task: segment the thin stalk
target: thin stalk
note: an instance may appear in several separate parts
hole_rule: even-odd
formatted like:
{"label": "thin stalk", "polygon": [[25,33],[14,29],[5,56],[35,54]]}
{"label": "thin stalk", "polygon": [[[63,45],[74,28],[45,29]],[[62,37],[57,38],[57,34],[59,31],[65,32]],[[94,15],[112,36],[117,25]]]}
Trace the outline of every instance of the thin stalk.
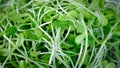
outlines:
{"label": "thin stalk", "polygon": [[93,47],[91,56],[90,57],[89,62],[88,62],[89,64],[92,60],[94,56],[95,47]]}
{"label": "thin stalk", "polygon": [[85,59],[87,53],[88,43],[88,36],[87,27],[82,17],[81,20],[81,21],[85,30],[84,34],[85,32],[85,38],[86,36],[85,41],[85,48],[82,60],[79,66],[78,67],[78,68],[82,68],[81,67]]}
{"label": "thin stalk", "polygon": [[69,34],[71,30],[71,26],[70,26],[64,38],[63,39],[60,43],[61,44],[65,41]]}
{"label": "thin stalk", "polygon": [[86,29],[90,30],[89,31],[94,40],[98,43],[96,44],[99,44],[99,42],[95,37],[92,31],[92,27]]}
{"label": "thin stalk", "polygon": [[30,0],[30,2],[26,4],[19,8],[19,10],[20,10],[30,5],[34,0]]}
{"label": "thin stalk", "polygon": [[[94,58],[93,64],[98,60],[96,59],[100,59],[98,57],[101,53],[102,52],[105,45],[107,41],[111,38],[113,29],[118,25],[120,21],[117,21],[111,29],[109,33],[103,42],[99,50],[96,55],[95,60]],[[102,57],[102,56],[101,55],[101,57]]]}
{"label": "thin stalk", "polygon": [[52,47],[53,45],[51,55],[49,61],[49,65],[51,65],[52,61],[55,56],[54,57],[55,51],[55,46],[53,44]]}
{"label": "thin stalk", "polygon": [[37,26],[47,37],[48,35],[48,37],[51,41],[53,44],[53,38],[45,31],[40,27],[37,23],[31,16],[32,15],[28,15],[30,18]]}
{"label": "thin stalk", "polygon": [[39,62],[35,62],[34,60],[32,60],[29,58],[25,56],[23,56],[19,54],[13,53],[13,55],[15,55],[24,59],[26,59],[32,62],[38,66],[38,67],[43,68],[45,68],[41,65],[37,63]]}
{"label": "thin stalk", "polygon": [[78,56],[77,61],[75,65],[75,68],[77,68],[78,65],[80,61],[81,56],[83,52],[82,53],[83,49],[84,43],[83,45],[84,41],[82,41],[80,51]]}

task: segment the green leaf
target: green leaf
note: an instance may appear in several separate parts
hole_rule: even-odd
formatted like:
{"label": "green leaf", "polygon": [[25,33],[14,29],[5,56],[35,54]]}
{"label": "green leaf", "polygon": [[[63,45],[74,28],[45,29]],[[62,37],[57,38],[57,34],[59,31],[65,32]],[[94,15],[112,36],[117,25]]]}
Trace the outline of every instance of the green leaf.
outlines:
{"label": "green leaf", "polygon": [[69,14],[75,18],[79,17],[78,16],[78,13],[77,12],[73,10],[74,11],[69,11],[68,14]]}
{"label": "green leaf", "polygon": [[101,63],[103,68],[105,68],[105,67],[108,63],[108,61],[107,60],[103,60]]}
{"label": "green leaf", "polygon": [[84,32],[83,34],[81,34],[77,36],[76,35],[75,42],[78,46],[83,40],[84,40],[85,36]]}
{"label": "green leaf", "polygon": [[100,21],[102,25],[107,25],[108,23],[108,19],[102,14],[100,14],[100,18],[99,21]]}
{"label": "green leaf", "polygon": [[17,68],[27,68],[27,65],[25,61],[21,60],[19,63],[19,67]]}
{"label": "green leaf", "polygon": [[31,25],[27,24],[24,24],[20,26],[21,31],[22,30],[26,30],[31,28]]}
{"label": "green leaf", "polygon": [[102,12],[104,13],[106,18],[109,19],[114,19],[115,17],[116,16],[114,11],[110,9],[106,9]]}
{"label": "green leaf", "polygon": [[60,21],[61,27],[63,29],[68,29],[69,27],[72,23],[73,22],[67,21]]}
{"label": "green leaf", "polygon": [[112,62],[108,63],[105,67],[106,68],[116,68],[115,64]]}
{"label": "green leaf", "polygon": [[93,18],[92,14],[91,14],[87,11],[82,8],[80,9],[81,11],[80,10],[81,14],[80,12],[81,16],[85,17],[87,20],[91,19],[92,16]]}
{"label": "green leaf", "polygon": [[40,29],[36,29],[34,30],[36,37],[37,35],[37,38],[41,39],[43,36],[43,34],[41,30]]}
{"label": "green leaf", "polygon": [[62,50],[64,48],[65,49],[69,49],[75,46],[71,44],[67,44],[69,45],[61,45]]}
{"label": "green leaf", "polygon": [[77,24],[77,33],[83,33],[84,32],[84,28],[81,24]]}
{"label": "green leaf", "polygon": [[33,34],[31,30],[27,30],[23,32],[25,33],[24,34],[27,39],[35,40],[39,39],[35,36],[37,35],[34,35],[34,32]]}
{"label": "green leaf", "polygon": [[74,34],[69,34],[66,40],[67,43],[70,44],[75,44],[74,40],[75,40],[76,35]]}
{"label": "green leaf", "polygon": [[0,49],[0,56],[8,56],[9,52],[9,50],[7,49]]}
{"label": "green leaf", "polygon": [[95,10],[98,6],[99,0],[92,0],[92,2],[89,6],[89,9]]}
{"label": "green leaf", "polygon": [[68,15],[62,14],[64,15],[59,15],[58,20],[61,21],[71,21],[71,19]]}
{"label": "green leaf", "polygon": [[63,21],[55,20],[53,24],[54,27],[57,28],[61,28],[63,30],[68,29],[70,25],[71,27],[73,23],[70,21]]}
{"label": "green leaf", "polygon": [[44,16],[43,19],[44,22],[49,22],[51,20],[51,16],[47,14],[47,15]]}
{"label": "green leaf", "polygon": [[31,51],[30,54],[32,57],[38,57],[39,53],[37,52]]}
{"label": "green leaf", "polygon": [[95,17],[92,17],[92,18],[88,20],[88,24],[86,25],[91,26],[92,26],[95,21]]}
{"label": "green leaf", "polygon": [[15,27],[11,27],[5,30],[5,34],[8,36],[14,35],[17,31],[17,28]]}
{"label": "green leaf", "polygon": [[23,43],[24,42],[24,38],[23,34],[19,34],[16,44],[16,47],[20,47]]}
{"label": "green leaf", "polygon": [[61,24],[59,20],[55,20],[53,23],[53,25],[56,29],[57,28],[61,27]]}
{"label": "green leaf", "polygon": [[23,14],[18,13],[14,12],[13,12],[9,14],[8,17],[8,18],[14,22],[21,22],[22,20]]}

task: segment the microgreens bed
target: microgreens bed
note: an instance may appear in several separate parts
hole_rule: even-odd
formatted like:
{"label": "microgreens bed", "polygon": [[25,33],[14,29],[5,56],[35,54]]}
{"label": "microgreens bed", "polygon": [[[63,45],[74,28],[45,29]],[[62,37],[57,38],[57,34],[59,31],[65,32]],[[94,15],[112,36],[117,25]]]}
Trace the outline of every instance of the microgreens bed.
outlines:
{"label": "microgreens bed", "polygon": [[119,68],[120,66],[120,1],[118,0],[0,0],[0,68]]}

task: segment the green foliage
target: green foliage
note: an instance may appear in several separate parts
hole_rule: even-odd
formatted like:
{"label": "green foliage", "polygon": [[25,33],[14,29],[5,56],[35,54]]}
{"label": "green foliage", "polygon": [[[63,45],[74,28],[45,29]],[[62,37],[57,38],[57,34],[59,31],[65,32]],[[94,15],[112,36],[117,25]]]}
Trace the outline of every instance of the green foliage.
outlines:
{"label": "green foliage", "polygon": [[102,25],[107,25],[108,23],[108,19],[102,14],[100,14],[100,21]]}
{"label": "green foliage", "polygon": [[14,35],[17,31],[17,28],[15,27],[9,27],[9,28],[5,30],[5,34],[8,36]]}
{"label": "green foliage", "polygon": [[25,61],[21,60],[19,63],[19,67],[17,68],[27,68],[27,65]]}
{"label": "green foliage", "polygon": [[65,18],[64,20],[60,21],[62,20],[55,20],[53,24],[54,27],[57,28],[61,28],[61,30],[64,30],[69,28],[70,25],[71,27],[72,22],[71,21],[67,21]]}
{"label": "green foliage", "polygon": [[51,19],[50,15],[45,15],[43,19],[44,22],[49,22]]}
{"label": "green foliage", "polygon": [[109,63],[104,67],[107,68],[116,68],[115,64],[112,62],[110,63]]}
{"label": "green foliage", "polygon": [[101,63],[103,68],[105,68],[105,67],[108,63],[108,61],[107,60],[103,60]]}
{"label": "green foliage", "polygon": [[24,30],[24,35],[27,39],[36,40],[37,40],[37,36],[33,34],[34,33],[30,30],[26,30],[25,32]]}
{"label": "green foliage", "polygon": [[23,43],[24,42],[24,38],[23,34],[19,34],[18,38],[16,42],[16,47],[20,47]]}
{"label": "green foliage", "polygon": [[22,20],[23,14],[18,13],[14,12],[10,12],[12,13],[8,14],[8,19],[9,19],[14,22],[21,22]]}
{"label": "green foliage", "polygon": [[37,52],[31,51],[30,54],[32,57],[38,57],[39,53]]}
{"label": "green foliage", "polygon": [[43,36],[43,34],[41,30],[40,29],[36,29],[35,28],[34,33],[37,37],[39,39],[41,39]]}
{"label": "green foliage", "polygon": [[84,31],[84,29],[82,25],[81,24],[77,24],[77,30],[76,28],[78,34],[79,33],[83,33]]}
{"label": "green foliage", "polygon": [[119,48],[120,42],[120,4],[117,0],[113,2],[112,0],[0,0],[0,67],[5,68],[38,68],[116,68],[120,61],[120,46]]}
{"label": "green foliage", "polygon": [[4,48],[5,49],[0,49],[0,56],[7,56],[9,54],[9,50]]}
{"label": "green foliage", "polygon": [[61,21],[70,21],[71,19],[68,15],[62,14],[64,15],[59,15],[58,20]]}
{"label": "green foliage", "polygon": [[83,34],[77,35],[75,39],[75,43],[78,45],[84,40],[85,36],[84,32]]}
{"label": "green foliage", "polygon": [[69,11],[68,14],[75,18],[78,18],[78,13],[75,11]]}
{"label": "green foliage", "polygon": [[22,30],[26,30],[31,28],[32,27],[28,24],[24,24],[20,26],[21,31]]}

